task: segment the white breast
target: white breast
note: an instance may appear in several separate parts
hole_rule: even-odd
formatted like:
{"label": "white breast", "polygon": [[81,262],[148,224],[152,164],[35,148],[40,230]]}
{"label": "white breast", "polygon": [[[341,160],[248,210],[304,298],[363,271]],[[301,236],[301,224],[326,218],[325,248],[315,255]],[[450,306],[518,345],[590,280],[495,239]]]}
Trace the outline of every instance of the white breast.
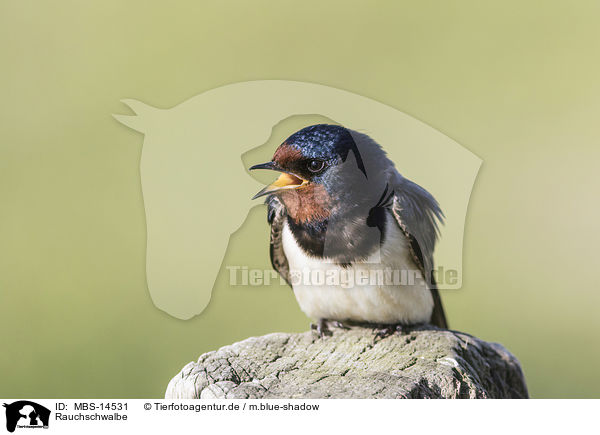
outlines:
{"label": "white breast", "polygon": [[392,324],[398,323],[411,324],[429,321],[433,307],[433,301],[431,293],[411,257],[407,239],[389,214],[387,220],[385,241],[379,253],[362,262],[353,263],[345,268],[328,261],[309,256],[296,242],[286,222],[282,234],[283,248],[289,264],[293,291],[302,311],[312,319],[347,320],[362,322]]}

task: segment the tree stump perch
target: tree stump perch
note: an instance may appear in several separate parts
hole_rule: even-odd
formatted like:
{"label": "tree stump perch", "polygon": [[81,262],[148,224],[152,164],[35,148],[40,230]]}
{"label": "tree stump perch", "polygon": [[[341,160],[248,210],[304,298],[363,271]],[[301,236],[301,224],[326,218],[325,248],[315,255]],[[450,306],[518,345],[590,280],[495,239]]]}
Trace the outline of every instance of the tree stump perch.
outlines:
{"label": "tree stump perch", "polygon": [[197,362],[188,363],[170,382],[165,395],[167,399],[259,398],[263,399],[282,398],[528,398],[528,392],[519,361],[500,344],[486,342],[464,333],[436,328],[430,325],[405,329],[383,338],[377,337],[372,328],[332,329],[333,335],[321,339],[315,332],[295,333],[276,333],[250,338],[202,355]]}

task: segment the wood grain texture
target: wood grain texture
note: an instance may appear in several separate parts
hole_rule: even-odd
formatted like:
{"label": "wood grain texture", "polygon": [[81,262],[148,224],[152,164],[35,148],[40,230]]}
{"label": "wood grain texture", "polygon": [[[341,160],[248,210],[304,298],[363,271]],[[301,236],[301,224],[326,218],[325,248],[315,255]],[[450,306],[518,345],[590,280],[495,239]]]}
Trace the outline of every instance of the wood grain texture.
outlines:
{"label": "wood grain texture", "polygon": [[375,398],[528,398],[528,392],[519,361],[501,345],[483,341],[464,333],[439,329],[432,326],[423,326],[404,330],[384,338],[376,337],[374,330],[366,328],[333,329],[333,336],[320,338],[313,332],[292,334],[276,333],[247,339],[201,356],[198,361],[189,363],[169,383],[166,393],[166,398]]}

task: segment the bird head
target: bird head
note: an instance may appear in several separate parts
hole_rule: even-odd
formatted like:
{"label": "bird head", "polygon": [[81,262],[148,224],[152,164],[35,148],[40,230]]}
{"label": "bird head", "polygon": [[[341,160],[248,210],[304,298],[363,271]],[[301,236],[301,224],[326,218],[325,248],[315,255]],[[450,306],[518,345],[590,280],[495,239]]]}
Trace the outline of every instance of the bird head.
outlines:
{"label": "bird head", "polygon": [[249,170],[264,169],[278,171],[282,173],[277,180],[257,193],[253,199],[266,195],[290,189],[302,189],[312,185],[318,184],[334,189],[336,175],[339,175],[340,166],[347,160],[348,154],[352,152],[356,160],[356,167],[367,177],[360,153],[350,131],[343,127],[335,125],[320,124],[307,127],[295,133],[285,140],[277,149],[271,161],[253,166]]}
{"label": "bird head", "polygon": [[[289,214],[301,221],[327,218],[341,204],[357,204],[361,199],[371,196],[366,194],[364,189],[373,181],[382,177],[377,173],[381,166],[372,164],[382,160],[378,156],[387,160],[385,155],[378,145],[367,136],[337,125],[319,124],[304,128],[288,137],[276,150],[271,161],[253,166],[249,170],[266,169],[281,172],[279,178],[256,194],[253,199],[267,195],[277,195],[287,207]],[[368,173],[368,168],[375,169]]]}

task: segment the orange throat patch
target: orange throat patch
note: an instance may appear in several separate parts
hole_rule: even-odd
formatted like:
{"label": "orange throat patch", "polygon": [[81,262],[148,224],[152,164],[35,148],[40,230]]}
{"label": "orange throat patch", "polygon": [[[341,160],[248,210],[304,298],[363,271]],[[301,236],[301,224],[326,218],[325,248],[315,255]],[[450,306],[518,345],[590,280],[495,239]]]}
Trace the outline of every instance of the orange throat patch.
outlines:
{"label": "orange throat patch", "polygon": [[280,193],[280,197],[286,208],[288,216],[296,222],[302,223],[326,220],[330,215],[332,202],[330,197],[323,185],[310,183],[305,186],[295,189],[285,190]]}

